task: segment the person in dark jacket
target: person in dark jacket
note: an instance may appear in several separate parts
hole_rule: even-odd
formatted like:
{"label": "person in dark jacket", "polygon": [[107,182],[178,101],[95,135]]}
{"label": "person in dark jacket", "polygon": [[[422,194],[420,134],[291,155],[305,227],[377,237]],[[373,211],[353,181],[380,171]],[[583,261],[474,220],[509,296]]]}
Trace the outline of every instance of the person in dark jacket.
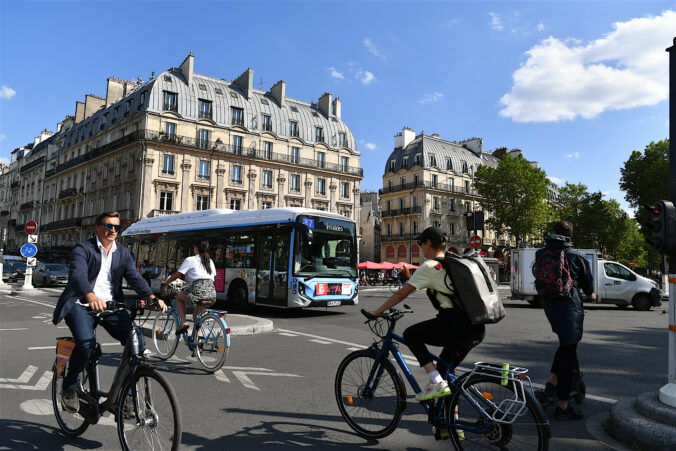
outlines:
{"label": "person in dark jacket", "polygon": [[580,373],[577,355],[577,346],[582,337],[583,331],[584,312],[581,300],[577,288],[581,289],[591,300],[596,300],[590,263],[581,252],[574,249],[572,241],[573,227],[569,221],[561,221],[555,224],[553,234],[546,236],[546,247],[536,252],[536,261],[547,249],[564,250],[570,276],[574,282],[573,287],[567,296],[554,298],[542,297],[545,313],[554,333],[558,335],[559,343],[551,369],[550,379],[545,388],[545,393],[549,396],[556,396],[558,403],[555,412],[555,419],[564,421],[582,419],[582,414],[569,405],[568,401],[575,375]]}

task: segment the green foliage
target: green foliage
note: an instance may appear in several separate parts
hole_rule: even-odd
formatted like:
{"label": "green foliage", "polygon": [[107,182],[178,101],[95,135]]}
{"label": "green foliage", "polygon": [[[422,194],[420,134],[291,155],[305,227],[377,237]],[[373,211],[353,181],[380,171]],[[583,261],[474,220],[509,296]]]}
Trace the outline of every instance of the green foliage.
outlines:
{"label": "green foliage", "polygon": [[483,198],[481,205],[489,214],[485,223],[499,234],[510,232],[517,237],[517,246],[521,239],[529,235],[539,235],[547,223],[549,212],[546,200],[547,196],[547,181],[545,172],[532,166],[529,162],[520,155],[514,157],[507,153],[503,157],[497,167],[480,166],[475,175],[474,185],[477,191]]}

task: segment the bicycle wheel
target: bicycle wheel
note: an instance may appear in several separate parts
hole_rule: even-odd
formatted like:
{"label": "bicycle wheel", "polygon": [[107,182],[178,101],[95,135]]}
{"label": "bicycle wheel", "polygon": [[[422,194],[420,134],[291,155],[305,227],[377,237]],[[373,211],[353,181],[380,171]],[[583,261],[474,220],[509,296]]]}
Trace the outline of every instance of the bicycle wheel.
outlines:
{"label": "bicycle wheel", "polygon": [[360,436],[371,439],[381,438],[387,436],[397,428],[406,405],[406,390],[404,384],[392,363],[387,359],[382,360],[377,366],[374,379],[376,383],[372,381],[365,394],[366,384],[372,369],[376,363],[375,359],[376,355],[373,350],[359,350],[351,353],[341,362],[336,375],[335,384],[335,395],[341,414],[350,427]]}
{"label": "bicycle wheel", "polygon": [[170,358],[176,351],[179,341],[179,337],[175,335],[175,333],[177,326],[175,318],[170,309],[165,313],[161,312],[156,316],[153,327],[153,341],[155,349],[159,358],[165,360]]}
{"label": "bicycle wheel", "polygon": [[401,286],[398,281],[394,281],[388,284],[391,294],[392,293],[394,293],[398,291],[401,287]]}
{"label": "bicycle wheel", "polygon": [[199,331],[203,336],[198,338],[198,344],[196,348],[197,357],[203,366],[212,373],[221,368],[227,357],[229,350],[227,338],[227,332],[224,327],[218,316],[211,314],[203,316],[200,323]]}
{"label": "bicycle wheel", "polygon": [[[83,416],[78,413],[71,413],[64,410],[61,403],[62,392],[62,386],[63,380],[69,368],[67,364],[60,377],[57,377],[56,361],[52,369],[53,374],[52,383],[52,400],[54,413],[58,424],[64,434],[70,437],[75,437],[81,435],[88,428],[89,422]],[[88,382],[85,370],[80,376],[80,386],[78,390],[87,391]]]}
{"label": "bicycle wheel", "polygon": [[[466,398],[461,390],[454,390],[452,396],[448,398],[444,407],[444,418],[448,423],[464,424],[475,428],[490,427],[485,433],[470,432],[466,429],[451,429],[451,438],[456,450],[493,449],[499,450],[510,449],[537,450],[546,451],[548,448],[550,434],[548,421],[538,403],[528,391],[525,392],[526,398],[525,408],[517,418],[511,423],[500,423],[483,417],[467,396],[481,406],[490,415],[496,410],[503,400],[514,399],[514,384],[502,385],[499,377],[476,375],[464,383]],[[455,383],[459,386],[463,384],[461,380]]]}
{"label": "bicycle wheel", "polygon": [[123,450],[178,450],[180,445],[182,432],[181,417],[178,403],[174,390],[164,377],[153,368],[141,367],[124,384],[117,403],[116,416],[118,435]]}

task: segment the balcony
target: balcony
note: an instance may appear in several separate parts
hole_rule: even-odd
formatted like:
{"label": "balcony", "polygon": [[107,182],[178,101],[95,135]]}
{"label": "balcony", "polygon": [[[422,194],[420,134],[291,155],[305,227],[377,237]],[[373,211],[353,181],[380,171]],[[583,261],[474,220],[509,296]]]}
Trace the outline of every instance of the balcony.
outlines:
{"label": "balcony", "polygon": [[393,235],[387,236],[389,235],[382,235],[381,238],[381,242],[386,242],[409,241],[415,241],[417,237],[417,234],[412,234],[408,233],[410,234]]}
{"label": "balcony", "polygon": [[179,213],[179,211],[169,210],[153,209],[148,215],[149,218],[154,217],[165,216]]}
{"label": "balcony", "polygon": [[51,176],[55,175],[56,171],[56,168],[51,168],[45,172],[45,178],[51,177]]}
{"label": "balcony", "polygon": [[47,231],[76,227],[80,227],[82,223],[82,218],[70,218],[65,220],[54,221],[42,227],[42,231],[46,232]]}
{"label": "balcony", "polygon": [[70,188],[68,188],[64,190],[60,191],[59,196],[58,194],[58,199],[64,199],[75,196],[78,192],[78,189],[74,187]]}
{"label": "balcony", "polygon": [[479,196],[476,190],[468,189],[464,187],[457,187],[451,184],[439,183],[434,183],[430,181],[420,181],[414,182],[389,186],[385,188],[379,189],[379,195],[403,191],[410,191],[419,188],[423,188],[433,190],[456,193],[464,194],[472,196]]}
{"label": "balcony", "polygon": [[164,106],[163,110],[166,111],[170,111],[177,112],[178,110],[177,104],[175,103],[165,103]]}
{"label": "balcony", "polygon": [[21,173],[35,167],[44,162],[45,158],[44,156],[41,157],[29,163],[22,166],[19,172]]}
{"label": "balcony", "polygon": [[262,130],[265,131],[272,132],[272,124],[270,123],[266,123],[264,122],[262,126]]}
{"label": "balcony", "polygon": [[430,210],[430,214],[437,215],[442,215],[442,212],[440,208],[434,208]]}
{"label": "balcony", "polygon": [[422,206],[416,206],[414,207],[410,207],[386,211],[382,211],[382,217],[387,217],[402,216],[414,214],[422,214]]}
{"label": "balcony", "polygon": [[244,126],[244,119],[242,118],[233,117],[231,120],[231,125],[242,126]]}
{"label": "balcony", "polygon": [[34,201],[30,201],[20,205],[20,210],[25,210],[32,209],[35,207],[35,203]]}
{"label": "balcony", "polygon": [[14,189],[20,187],[20,181],[15,181],[11,183],[10,188],[10,189]]}
{"label": "balcony", "polygon": [[198,118],[203,119],[201,118],[212,119],[212,111],[210,110],[206,111],[199,111],[198,116]]}

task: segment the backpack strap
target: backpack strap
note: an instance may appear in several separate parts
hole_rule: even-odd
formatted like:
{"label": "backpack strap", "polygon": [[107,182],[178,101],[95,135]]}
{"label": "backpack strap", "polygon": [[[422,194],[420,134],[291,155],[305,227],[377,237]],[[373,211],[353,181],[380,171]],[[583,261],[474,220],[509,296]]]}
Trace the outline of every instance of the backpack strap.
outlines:
{"label": "backpack strap", "polygon": [[[462,312],[466,315],[466,311],[459,300],[456,294],[448,294],[431,289],[427,289],[427,294],[434,307],[441,312],[442,309],[436,296],[443,295],[449,298],[454,308]],[[455,282],[453,281],[452,274],[444,258],[436,257],[433,259],[440,263],[446,273],[448,279],[450,279],[452,286],[449,286],[445,277],[444,281],[446,286],[455,293]]]}

